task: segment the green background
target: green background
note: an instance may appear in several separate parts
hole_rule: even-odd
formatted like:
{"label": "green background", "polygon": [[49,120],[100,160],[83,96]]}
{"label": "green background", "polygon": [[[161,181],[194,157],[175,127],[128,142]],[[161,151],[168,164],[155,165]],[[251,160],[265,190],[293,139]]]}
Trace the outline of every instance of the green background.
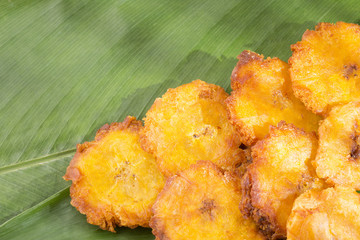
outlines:
{"label": "green background", "polygon": [[242,50],[249,49],[272,57],[277,56],[286,62],[291,54],[290,45],[300,40],[303,33],[308,28],[312,29],[319,21],[335,21],[360,22],[360,5],[358,0],[280,1],[257,0],[253,1],[218,0],[202,1],[187,0],[183,1],[135,0],[112,1],[68,0],[39,1],[0,0],[0,239],[154,239],[149,229],[117,229],[117,234],[110,233],[86,223],[86,218],[70,206],[69,183],[62,180],[66,167],[74,154],[76,144],[93,138],[97,129],[104,124],[123,120],[128,114],[142,119],[155,98],[160,96],[168,89],[198,78],[222,86],[229,92],[230,74],[237,61],[236,57]]}

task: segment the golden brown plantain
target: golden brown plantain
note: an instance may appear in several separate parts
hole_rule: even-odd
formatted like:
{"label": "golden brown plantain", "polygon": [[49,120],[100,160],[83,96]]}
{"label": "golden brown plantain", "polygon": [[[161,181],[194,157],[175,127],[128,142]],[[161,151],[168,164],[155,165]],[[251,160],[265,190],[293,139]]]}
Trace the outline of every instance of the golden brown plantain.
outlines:
{"label": "golden brown plantain", "polygon": [[150,110],[146,114],[144,131],[142,133],[141,139],[143,148],[150,153],[154,154],[158,165],[163,174],[167,177],[187,168],[192,164],[199,160],[209,160],[216,163],[221,167],[227,169],[234,168],[246,160],[243,152],[239,147],[241,143],[235,127],[231,125],[227,117],[226,106],[224,102],[228,95],[221,87],[198,80],[192,82],[167,91],[161,98],[156,99]]}
{"label": "golden brown plantain", "polygon": [[290,69],[290,74],[295,95],[303,101],[307,108],[318,114],[325,116],[330,111],[332,107],[338,104],[344,104],[351,101],[360,100],[360,47],[360,26],[356,24],[340,22],[335,24],[327,23],[319,23],[314,30],[308,30],[304,33],[301,41],[291,46],[294,55],[289,59]]}
{"label": "golden brown plantain", "polygon": [[327,117],[320,126],[319,131],[319,149],[314,163],[318,176],[326,179],[327,182],[332,185],[342,185],[351,187],[360,190],[360,102],[352,102],[342,106],[337,106],[332,109]]}
{"label": "golden brown plantain", "polygon": [[294,96],[291,86],[288,70],[288,64],[277,58],[269,58],[265,59],[262,55],[249,51],[243,51],[238,57],[239,61],[233,71],[231,78],[231,85],[233,90],[230,97],[226,101],[229,111],[230,119],[233,124],[239,128],[241,135],[241,141],[249,146],[264,138],[268,134],[270,125],[277,125],[278,122],[284,120],[308,131],[317,131],[318,125],[320,118],[306,109],[303,103]]}
{"label": "golden brown plantain", "polygon": [[282,239],[286,237],[286,223],[289,216],[295,199],[307,189],[322,187],[322,182],[317,178],[311,162],[315,157],[317,145],[317,139],[315,134],[306,132],[295,127],[294,125],[282,122],[276,127],[270,127],[270,133],[266,138],[256,143],[252,148],[252,161],[242,179],[242,186],[243,198],[239,207],[245,215],[253,217],[256,222],[264,234],[270,238],[275,239]]}
{"label": "golden brown plantain", "polygon": [[238,176],[230,172],[225,172],[210,161],[198,161],[198,162],[182,172],[167,179],[164,189],[161,192],[153,207],[154,216],[151,218],[150,225],[157,240],[203,239],[226,240],[230,239],[237,240],[255,240],[266,239],[258,231],[254,222],[250,219],[245,219],[238,208],[238,204],[241,198],[241,192],[238,185],[240,180]]}
{"label": "golden brown plantain", "polygon": [[149,222],[151,215],[151,208],[158,194],[164,185],[165,180],[158,169],[153,156],[147,153],[140,147],[139,138],[139,132],[142,127],[142,123],[133,117],[128,117],[121,123],[115,123],[103,126],[97,133],[94,141],[77,145],[77,151],[68,168],[64,177],[65,180],[72,180],[72,184],[70,190],[71,199],[71,204],[75,207],[82,213],[87,215],[87,221],[92,224],[101,226],[100,228],[114,232],[115,225],[122,226],[126,226],[132,228],[139,226],[148,227]]}
{"label": "golden brown plantain", "polygon": [[344,240],[351,240],[360,239],[360,195],[354,189],[343,187],[336,187],[323,190],[311,190],[304,193],[296,199],[290,216],[287,225],[287,234],[288,240]]}

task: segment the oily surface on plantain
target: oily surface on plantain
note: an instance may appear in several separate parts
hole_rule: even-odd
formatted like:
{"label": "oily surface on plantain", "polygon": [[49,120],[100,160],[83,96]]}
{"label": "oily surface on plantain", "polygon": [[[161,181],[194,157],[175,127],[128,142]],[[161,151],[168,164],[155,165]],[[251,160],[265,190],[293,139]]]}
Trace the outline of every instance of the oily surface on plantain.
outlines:
{"label": "oily surface on plantain", "polygon": [[262,55],[249,51],[243,51],[238,57],[239,61],[233,71],[231,78],[231,84],[232,90],[231,95],[226,101],[229,110],[230,120],[240,131],[241,137],[241,141],[248,146],[254,145],[257,141],[262,139],[268,134],[270,125],[274,125],[283,120],[302,128],[307,131],[317,131],[318,125],[319,117],[307,110],[302,102],[294,96],[291,86],[287,63],[277,58],[269,58],[265,59]]}
{"label": "oily surface on plantain", "polygon": [[242,179],[242,184],[243,198],[240,205],[240,208],[244,214],[253,218],[267,237],[274,239],[281,239],[286,238],[286,223],[289,216],[295,199],[303,192],[308,189],[322,187],[321,181],[317,178],[311,162],[315,157],[317,145],[317,140],[315,134],[311,133],[307,133],[291,124],[280,122],[277,127],[271,127],[269,135],[264,139],[256,143],[252,148],[252,163],[248,166],[247,171]]}
{"label": "oily surface on plantain", "polygon": [[318,153],[314,162],[318,176],[324,178],[330,185],[339,185],[348,186],[360,190],[360,102],[351,102],[345,105],[333,107],[328,116],[321,124],[319,130],[319,146]]}
{"label": "oily surface on plantain", "polygon": [[326,116],[333,106],[340,104],[344,104],[353,101],[360,100],[360,26],[352,23],[337,22],[336,24],[326,23],[319,23],[314,30],[307,30],[303,35],[301,41],[291,46],[293,53],[289,60],[290,68],[290,74],[295,95],[303,101],[307,108],[318,114]]}
{"label": "oily surface on plantain", "polygon": [[238,176],[231,172],[225,172],[210,161],[199,161],[189,168],[172,177],[168,178],[164,188],[159,195],[153,207],[154,216],[151,218],[150,225],[157,240],[204,239],[224,240],[231,239],[256,240],[265,239],[263,235],[259,233],[253,220],[244,218],[239,209],[238,205],[241,199],[241,192],[238,185],[240,180]]}
{"label": "oily surface on plantain", "polygon": [[224,102],[228,95],[222,88],[213,84],[209,84],[200,80],[196,80],[188,84],[185,84],[174,89],[170,89],[160,98],[156,99],[150,110],[146,113],[144,130],[141,137],[142,147],[147,151],[155,156],[158,165],[163,174],[167,177],[187,168],[192,164],[199,160],[209,160],[226,169],[231,169],[245,161],[245,157],[243,152],[239,147],[241,144],[238,133],[233,125],[231,125],[227,117],[226,106]]}
{"label": "oily surface on plantain", "polygon": [[92,224],[98,225],[105,230],[114,231],[115,226],[126,226],[132,228],[139,226],[148,227],[151,214],[151,208],[158,194],[164,185],[165,180],[156,165],[154,157],[146,152],[140,147],[139,138],[139,132],[142,127],[142,123],[133,117],[128,117],[122,122],[103,126],[97,133],[94,141],[77,145],[77,151],[68,168],[64,177],[65,180],[72,180],[72,184],[70,189],[71,203],[79,211],[87,216],[87,221]]}
{"label": "oily surface on plantain", "polygon": [[360,194],[351,188],[338,186],[340,187],[330,188],[323,190],[310,190],[299,196],[296,200],[287,224],[287,240],[334,240],[351,240],[360,239]]}

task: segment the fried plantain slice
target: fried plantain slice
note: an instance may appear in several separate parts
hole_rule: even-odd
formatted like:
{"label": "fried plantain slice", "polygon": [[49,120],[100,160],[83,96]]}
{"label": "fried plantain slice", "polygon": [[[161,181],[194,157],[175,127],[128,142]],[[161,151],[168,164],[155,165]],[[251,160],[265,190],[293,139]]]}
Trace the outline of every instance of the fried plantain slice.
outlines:
{"label": "fried plantain slice", "polygon": [[241,197],[241,192],[239,188],[239,177],[231,172],[225,172],[210,161],[199,161],[186,170],[167,179],[165,186],[159,195],[153,207],[153,217],[151,218],[150,225],[157,240],[198,239],[214,239],[219,240],[226,239],[240,239],[247,240],[266,239],[259,233],[253,220],[244,218],[238,207]]}
{"label": "fried plantain slice", "polygon": [[110,125],[105,125],[98,130],[94,141],[77,145],[77,151],[68,168],[64,177],[65,180],[72,180],[72,184],[70,189],[71,203],[80,212],[87,215],[87,221],[92,224],[101,226],[100,228],[114,232],[115,225],[122,226],[126,226],[132,228],[139,226],[148,227],[149,222],[151,215],[151,208],[158,194],[164,185],[165,180],[156,165],[154,157],[141,149],[139,141],[139,132],[142,127],[142,123],[133,117],[128,116],[122,123],[114,123]]}
{"label": "fried plantain slice", "polygon": [[167,177],[171,176],[177,172],[187,168],[192,164],[199,160],[209,160],[214,162],[220,166],[227,169],[235,167],[245,160],[243,152],[239,147],[241,144],[238,133],[233,125],[231,125],[227,117],[226,106],[224,102],[228,95],[222,88],[213,84],[209,84],[200,80],[196,80],[190,83],[180,86],[174,89],[170,89],[160,98],[156,99],[150,110],[146,114],[144,130],[141,137],[142,147],[150,153],[154,154],[158,165],[163,174]]}
{"label": "fried plantain slice", "polygon": [[356,24],[337,22],[336,24],[326,23],[320,23],[315,27],[315,31],[307,30],[303,35],[301,41],[291,46],[293,52],[292,56],[289,60],[290,68],[290,74],[295,95],[303,101],[307,108],[318,114],[325,116],[331,109],[334,105],[347,103],[351,101],[360,100],[360,80],[359,76],[360,72],[360,26]]}
{"label": "fried plantain slice", "polygon": [[290,124],[281,121],[277,127],[270,127],[270,133],[266,138],[256,143],[252,148],[252,163],[248,166],[247,171],[242,179],[242,190],[243,198],[240,204],[241,211],[247,216],[252,216],[264,234],[270,238],[275,239],[282,239],[286,237],[286,223],[289,216],[295,199],[307,189],[316,188],[322,188],[322,182],[316,175],[311,163],[315,157],[317,145],[317,139],[314,133],[308,133]]}
{"label": "fried plantain slice", "polygon": [[342,106],[337,106],[332,109],[327,117],[320,126],[319,131],[319,149],[314,163],[318,176],[326,179],[328,183],[332,185],[336,184],[349,186],[360,190],[360,102],[352,102]]}
{"label": "fried plantain slice", "polygon": [[230,97],[226,101],[229,110],[229,114],[231,122],[240,129],[241,137],[241,141],[249,146],[264,138],[268,134],[270,125],[275,125],[282,120],[291,123],[308,131],[317,131],[318,123],[320,117],[307,110],[303,103],[294,96],[291,86],[288,70],[288,64],[277,58],[268,58],[264,60],[263,56],[250,51],[243,51],[238,57],[239,61],[233,71],[231,78],[231,85],[233,90]]}
{"label": "fried plantain slice", "polygon": [[296,199],[290,216],[287,225],[287,240],[313,240],[311,239],[331,240],[335,239],[340,240],[349,240],[360,239],[360,195],[354,189],[345,187],[336,187],[323,190],[309,190]]}

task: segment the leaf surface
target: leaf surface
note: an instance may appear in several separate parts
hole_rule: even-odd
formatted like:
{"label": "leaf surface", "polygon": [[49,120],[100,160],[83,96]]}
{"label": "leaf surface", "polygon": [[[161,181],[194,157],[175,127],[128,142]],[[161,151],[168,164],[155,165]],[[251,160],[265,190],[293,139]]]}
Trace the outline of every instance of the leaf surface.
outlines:
{"label": "leaf surface", "polygon": [[301,1],[233,0],[185,1],[91,0],[0,0],[0,131],[0,239],[153,239],[150,230],[142,229],[131,230],[123,228],[116,234],[108,233],[86,223],[85,217],[69,205],[68,182],[61,180],[66,168],[74,153],[77,143],[92,140],[97,129],[104,124],[123,120],[128,114],[142,119],[156,97],[160,97],[167,89],[199,78],[208,82],[217,84],[229,91],[229,77],[236,62],[236,56],[246,48],[272,57],[276,56],[286,61],[290,55],[290,45],[299,41],[303,32],[308,28],[312,28],[320,21],[334,22],[338,21],[359,22],[360,6],[356,0],[336,1]]}

